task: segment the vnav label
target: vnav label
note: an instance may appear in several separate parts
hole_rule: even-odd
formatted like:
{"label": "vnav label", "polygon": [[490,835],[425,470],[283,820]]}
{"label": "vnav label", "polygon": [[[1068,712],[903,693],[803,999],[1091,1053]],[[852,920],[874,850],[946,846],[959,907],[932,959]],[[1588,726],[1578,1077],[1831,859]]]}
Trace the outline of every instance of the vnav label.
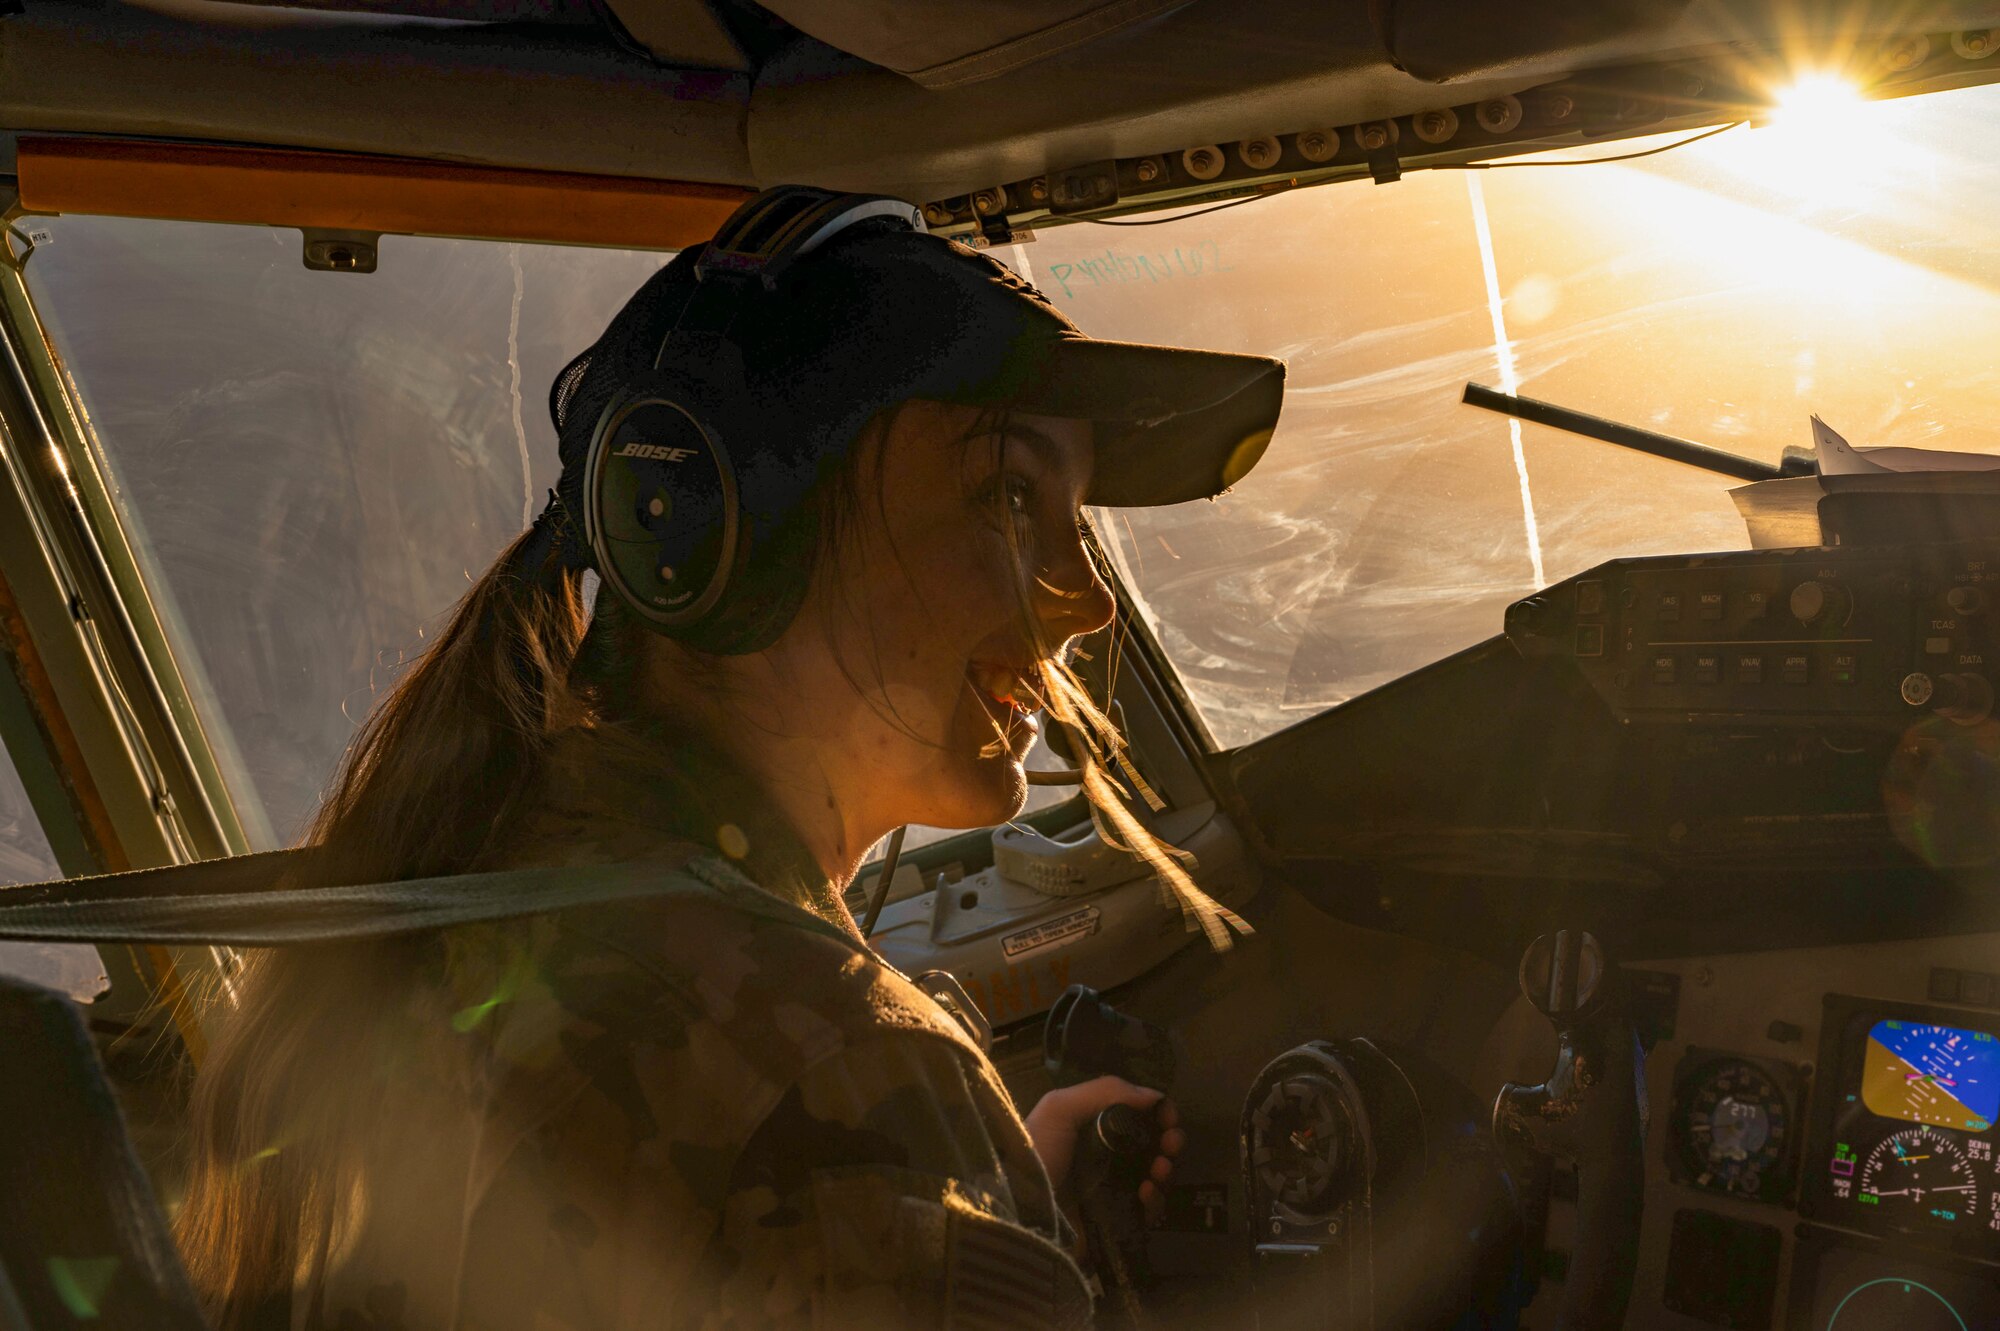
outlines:
{"label": "vnav label", "polygon": [[1087,906],[1005,937],[1001,941],[1003,953],[1008,960],[1012,961],[1089,936],[1097,930],[1101,912],[1097,906]]}

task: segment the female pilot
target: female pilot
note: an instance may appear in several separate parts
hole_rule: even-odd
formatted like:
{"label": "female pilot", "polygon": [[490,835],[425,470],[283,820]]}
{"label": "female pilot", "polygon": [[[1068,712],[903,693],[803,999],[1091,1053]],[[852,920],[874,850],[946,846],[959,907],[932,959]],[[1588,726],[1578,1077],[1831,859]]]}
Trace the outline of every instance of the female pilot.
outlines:
{"label": "female pilot", "polygon": [[[670,1327],[1085,1327],[1091,1308],[1064,1213],[1078,1127],[1115,1101],[1156,1110],[1165,1132],[1143,1197],[1155,1202],[1182,1138],[1158,1092],[1107,1079],[1052,1093],[1020,1118],[989,1061],[933,1000],[871,954],[841,896],[869,847],[905,822],[963,828],[1006,821],[1020,810],[1038,711],[1063,720],[1086,750],[1087,788],[1099,817],[1175,886],[1193,924],[1228,924],[1120,802],[1116,736],[1062,665],[1066,644],[1105,625],[1114,609],[1081,524],[1082,505],[1161,505],[1219,493],[1250,468],[1276,422],[1283,366],[1260,358],[1091,341],[997,261],[934,236],[893,202],[781,189],[748,203],[709,246],[682,253],[645,284],[552,390],[564,475],[546,513],[478,580],[430,651],[371,715],[310,832],[314,881],[365,882],[526,867],[643,866],[677,885],[654,896],[403,938],[277,950],[255,958],[194,1090],[193,1174],[176,1223],[188,1265],[220,1328],[548,1331]],[[584,573],[602,580],[587,612]]]}

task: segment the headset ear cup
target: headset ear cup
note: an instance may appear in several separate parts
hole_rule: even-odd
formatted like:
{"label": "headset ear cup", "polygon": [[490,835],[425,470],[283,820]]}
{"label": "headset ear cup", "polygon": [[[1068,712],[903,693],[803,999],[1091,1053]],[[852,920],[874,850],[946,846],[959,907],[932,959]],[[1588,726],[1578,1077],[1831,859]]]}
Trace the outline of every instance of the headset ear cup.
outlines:
{"label": "headset ear cup", "polygon": [[789,516],[760,540],[749,534],[753,524],[746,522],[743,548],[726,597],[701,622],[675,634],[676,638],[694,649],[714,655],[740,655],[767,649],[797,618],[808,593],[817,559],[821,526],[816,508],[809,503]]}
{"label": "headset ear cup", "polygon": [[640,619],[670,636],[699,623],[723,600],[740,559],[745,533],[732,461],[713,429],[677,397],[643,389],[614,399],[601,416],[587,458],[584,477],[585,530],[599,574]]}

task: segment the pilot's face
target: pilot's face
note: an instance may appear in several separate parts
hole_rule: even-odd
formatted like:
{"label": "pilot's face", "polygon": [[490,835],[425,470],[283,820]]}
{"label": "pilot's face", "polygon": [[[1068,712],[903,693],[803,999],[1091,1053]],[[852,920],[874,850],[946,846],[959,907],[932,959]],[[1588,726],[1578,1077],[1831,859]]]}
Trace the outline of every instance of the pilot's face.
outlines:
{"label": "pilot's face", "polygon": [[814,724],[843,773],[830,772],[850,827],[887,828],[906,822],[945,827],[988,826],[1016,815],[1027,793],[1023,761],[1038,732],[1039,659],[1109,622],[1114,605],[1083,543],[1080,509],[1093,465],[1089,423],[1017,413],[997,417],[968,408],[919,401],[888,414],[862,445],[852,510],[840,516],[839,554],[822,568],[795,631],[819,639],[833,666],[814,673]]}

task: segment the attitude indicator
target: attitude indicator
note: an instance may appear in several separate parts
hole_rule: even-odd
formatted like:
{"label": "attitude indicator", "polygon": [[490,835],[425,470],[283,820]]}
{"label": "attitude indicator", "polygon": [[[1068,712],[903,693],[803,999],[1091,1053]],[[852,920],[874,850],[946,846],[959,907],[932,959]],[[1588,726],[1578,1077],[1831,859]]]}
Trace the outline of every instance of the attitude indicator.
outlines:
{"label": "attitude indicator", "polygon": [[1946,1026],[1887,1020],[1876,1022],[1866,1042],[1861,1098],[1868,1111],[1881,1116],[1977,1133],[1991,1127],[2000,1108],[2000,1045],[1991,1034]]}

